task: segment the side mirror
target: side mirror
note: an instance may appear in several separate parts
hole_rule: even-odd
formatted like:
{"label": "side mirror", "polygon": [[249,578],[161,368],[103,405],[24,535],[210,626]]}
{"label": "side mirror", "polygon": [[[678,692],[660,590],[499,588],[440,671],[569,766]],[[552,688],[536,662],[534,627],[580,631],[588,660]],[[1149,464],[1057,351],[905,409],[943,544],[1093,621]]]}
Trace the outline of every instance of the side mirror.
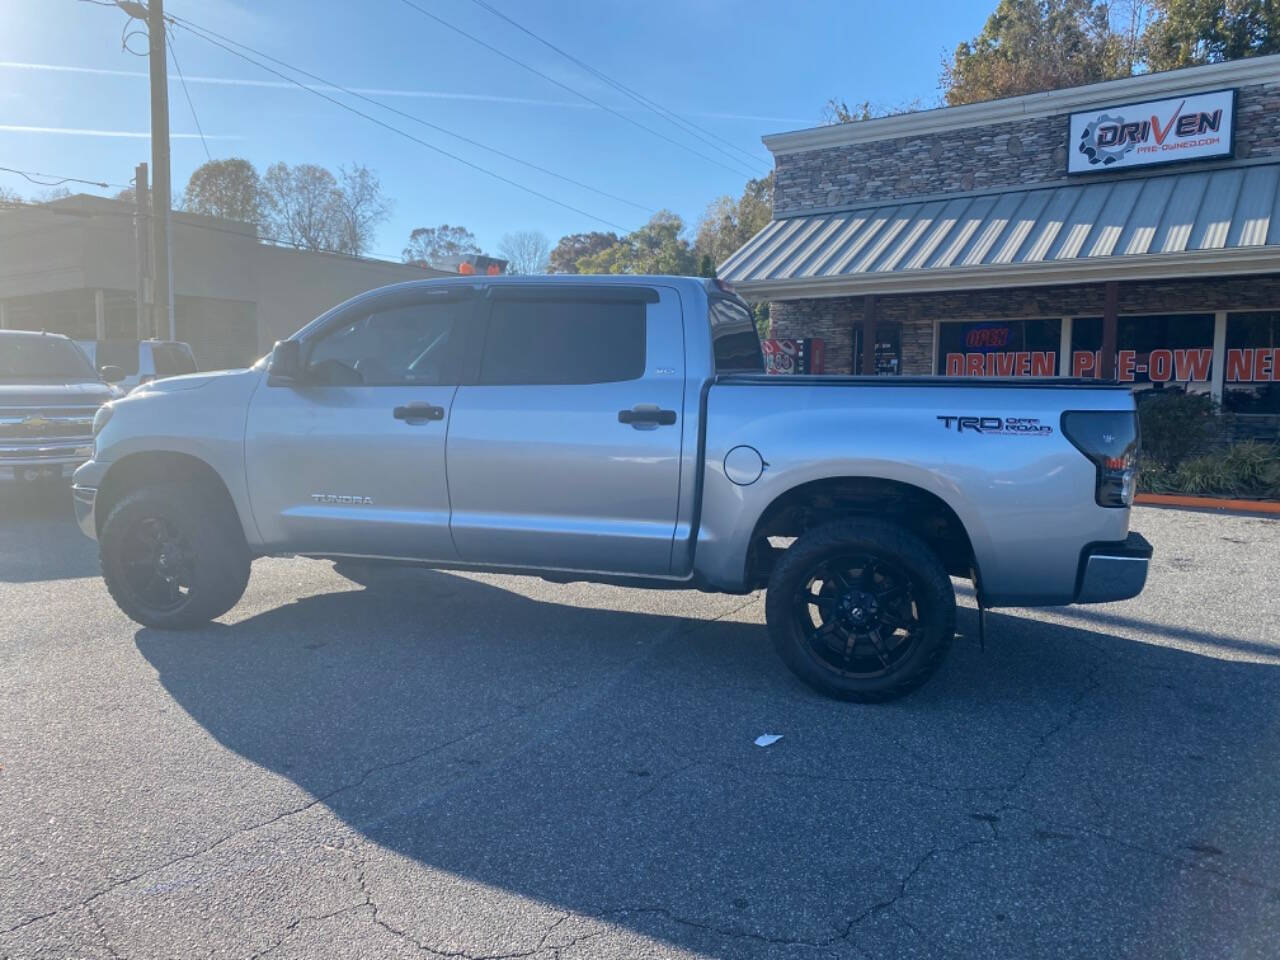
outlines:
{"label": "side mirror", "polygon": [[103,381],[110,384],[118,383],[125,379],[126,375],[123,369],[116,365],[105,365],[100,368],[100,375]]}
{"label": "side mirror", "polygon": [[268,384],[281,386],[298,384],[302,377],[300,342],[293,340],[276,341],[268,363]]}

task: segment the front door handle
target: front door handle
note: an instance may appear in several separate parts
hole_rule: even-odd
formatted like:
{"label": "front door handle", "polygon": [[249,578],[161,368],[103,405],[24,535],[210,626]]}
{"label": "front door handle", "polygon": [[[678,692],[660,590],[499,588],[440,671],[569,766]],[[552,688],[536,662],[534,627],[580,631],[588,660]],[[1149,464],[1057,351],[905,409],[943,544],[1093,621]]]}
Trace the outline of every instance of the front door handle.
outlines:
{"label": "front door handle", "polygon": [[445,412],[444,408],[426,403],[413,403],[395,407],[392,415],[397,419],[406,421],[412,424],[443,420]]}
{"label": "front door handle", "polygon": [[618,411],[618,422],[631,425],[636,429],[653,429],[660,425],[672,425],[676,423],[676,411],[660,409],[657,405],[641,404],[627,410]]}

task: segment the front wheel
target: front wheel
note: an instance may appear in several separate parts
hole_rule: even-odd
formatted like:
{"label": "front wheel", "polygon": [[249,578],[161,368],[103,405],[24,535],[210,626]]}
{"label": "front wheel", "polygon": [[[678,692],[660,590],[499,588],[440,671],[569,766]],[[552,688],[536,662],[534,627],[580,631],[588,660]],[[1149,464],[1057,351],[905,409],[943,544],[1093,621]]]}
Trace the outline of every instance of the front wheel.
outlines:
{"label": "front wheel", "polygon": [[801,680],[827,696],[849,701],[880,702],[895,699],[919,687],[943,660],[954,633],[955,599],[949,576],[935,553],[919,538],[896,525],[873,519],[848,519],[822,525],[799,537],[775,564],[768,586],[766,616],[770,636],[780,657]]}
{"label": "front wheel", "polygon": [[105,583],[123,613],[142,625],[163,629],[183,629],[199,626],[225,613],[238,602],[247,584],[251,558],[237,519],[229,506],[193,485],[158,484],[131,492],[112,507],[100,533],[100,555]]}

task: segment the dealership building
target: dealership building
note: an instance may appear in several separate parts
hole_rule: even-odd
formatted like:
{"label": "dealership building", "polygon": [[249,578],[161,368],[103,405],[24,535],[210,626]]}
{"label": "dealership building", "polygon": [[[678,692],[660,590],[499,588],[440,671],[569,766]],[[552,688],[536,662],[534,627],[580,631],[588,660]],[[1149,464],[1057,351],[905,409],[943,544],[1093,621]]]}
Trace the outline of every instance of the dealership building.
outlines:
{"label": "dealership building", "polygon": [[766,136],[777,165],[773,221],[720,267],[719,275],[751,300],[769,300],[773,335],[792,356],[820,357],[826,372],[972,376],[1074,376],[1115,378],[1142,387],[1210,392],[1229,412],[1280,414],[1280,55],[1139,76],[1070,89]]}
{"label": "dealership building", "polygon": [[[386,284],[427,277],[456,275],[457,267],[447,270],[382,260],[296,249],[267,242],[250,223],[177,211],[171,217],[174,337],[190,343],[201,369],[243,366],[267,352],[275,340],[284,338],[327,309],[355,295]],[[140,279],[138,264],[141,255],[134,203],[78,194],[43,204],[0,205],[0,328],[45,330],[81,339],[134,339],[150,332],[150,284]]]}

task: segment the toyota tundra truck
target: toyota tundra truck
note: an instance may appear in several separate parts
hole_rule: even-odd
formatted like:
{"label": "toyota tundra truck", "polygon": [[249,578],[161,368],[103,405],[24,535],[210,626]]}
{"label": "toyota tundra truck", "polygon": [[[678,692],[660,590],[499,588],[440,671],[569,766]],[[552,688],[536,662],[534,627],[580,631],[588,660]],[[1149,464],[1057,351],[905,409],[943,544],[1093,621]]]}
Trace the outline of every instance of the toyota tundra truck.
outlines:
{"label": "toyota tundra truck", "polygon": [[310,322],[252,369],[173,378],[148,384],[97,412],[92,459],[75,472],[73,495],[80,525],[98,543],[106,587],[128,617],[153,628],[191,628],[224,614],[241,598],[255,556],[289,555],[405,562],[440,568],[538,575],[547,579],[746,593],[766,587],[765,614],[771,641],[788,668],[823,694],[854,701],[886,701],[917,687],[937,668],[954,636],[954,577],[972,581],[980,608],[1105,602],[1134,597],[1144,586],[1151,547],[1128,529],[1139,436],[1131,391],[1098,381],[764,375],[760,342],[748,305],[718,281],[675,277],[555,277],[448,278],[398,284],[358,296]]}

